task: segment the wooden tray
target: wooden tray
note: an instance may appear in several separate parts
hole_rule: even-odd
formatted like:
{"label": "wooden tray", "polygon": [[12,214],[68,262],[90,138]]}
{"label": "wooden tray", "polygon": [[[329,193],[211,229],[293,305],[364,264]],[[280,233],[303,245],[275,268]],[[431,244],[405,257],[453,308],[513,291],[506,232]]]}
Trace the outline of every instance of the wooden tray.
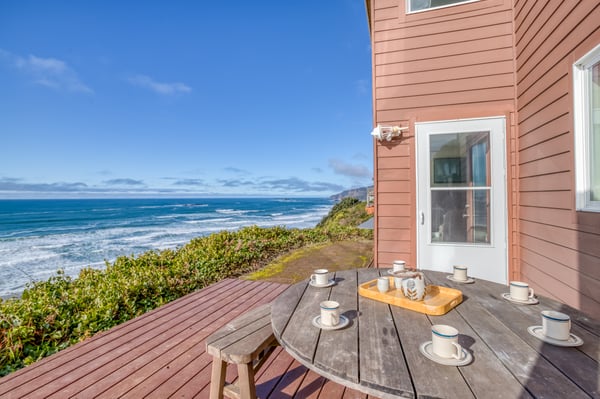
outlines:
{"label": "wooden tray", "polygon": [[421,301],[413,301],[405,297],[401,290],[395,289],[393,277],[388,277],[390,280],[390,290],[385,293],[381,293],[377,288],[377,279],[359,285],[358,291],[361,296],[426,314],[433,315],[443,315],[462,302],[462,292],[459,290],[441,286],[429,285],[426,288],[426,297]]}

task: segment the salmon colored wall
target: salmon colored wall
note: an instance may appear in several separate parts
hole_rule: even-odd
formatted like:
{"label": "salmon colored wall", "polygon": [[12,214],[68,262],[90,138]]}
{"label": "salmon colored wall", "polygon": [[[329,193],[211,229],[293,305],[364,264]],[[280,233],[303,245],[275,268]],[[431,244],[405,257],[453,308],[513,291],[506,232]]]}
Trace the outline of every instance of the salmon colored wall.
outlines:
{"label": "salmon colored wall", "polygon": [[409,130],[402,139],[386,143],[374,142],[376,210],[375,233],[375,265],[388,267],[394,258],[402,258],[415,265],[416,244],[415,157],[414,122],[503,115],[507,116],[507,174],[509,225],[509,278],[529,281],[537,292],[576,307],[595,317],[600,317],[600,213],[576,211],[573,120],[573,63],[600,43],[600,3],[595,0],[513,0],[486,0],[407,15],[404,0],[367,0],[373,55],[373,95],[374,123],[408,126]]}
{"label": "salmon colored wall", "polygon": [[[507,116],[507,130],[511,135],[511,140],[507,140],[507,166],[516,168],[516,126],[510,122],[515,120],[515,75],[512,15],[512,7],[509,0],[486,0],[408,15],[405,14],[405,0],[375,0],[367,2],[370,19],[373,61],[374,124],[409,126],[401,140],[381,143],[374,141],[374,169],[376,204],[375,235],[375,265],[388,268],[394,259],[405,259],[409,266],[416,266],[416,221],[415,122],[497,116]],[[513,204],[517,197],[508,196],[509,216],[513,218]],[[509,239],[512,244],[514,236],[512,230]],[[510,171],[509,176],[516,176],[516,171]],[[511,188],[513,183],[510,179],[506,185]],[[513,257],[511,248],[509,256]]]}
{"label": "salmon colored wall", "polygon": [[572,64],[600,43],[600,2],[584,0],[563,2],[559,0],[541,2],[520,0],[515,3],[515,28],[518,87],[517,93],[519,134],[518,140],[519,178],[519,210],[521,278],[531,283],[537,292],[578,308],[595,317],[600,317],[600,213],[575,211],[575,183],[573,119]]}

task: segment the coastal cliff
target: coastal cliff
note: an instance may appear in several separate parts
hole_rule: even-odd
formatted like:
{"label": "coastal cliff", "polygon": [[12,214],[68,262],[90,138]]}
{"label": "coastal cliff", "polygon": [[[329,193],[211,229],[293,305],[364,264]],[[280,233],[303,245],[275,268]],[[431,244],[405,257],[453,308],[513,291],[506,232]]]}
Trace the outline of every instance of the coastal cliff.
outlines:
{"label": "coastal cliff", "polygon": [[363,202],[367,200],[367,194],[368,190],[373,188],[373,186],[365,187],[355,188],[343,191],[337,194],[332,195],[328,198],[335,201],[340,201],[346,198],[355,198]]}

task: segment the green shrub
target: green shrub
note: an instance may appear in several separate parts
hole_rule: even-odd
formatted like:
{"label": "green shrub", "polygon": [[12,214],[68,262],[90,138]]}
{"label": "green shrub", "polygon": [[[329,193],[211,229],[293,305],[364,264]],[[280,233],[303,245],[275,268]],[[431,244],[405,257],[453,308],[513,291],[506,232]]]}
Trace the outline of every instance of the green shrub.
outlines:
{"label": "green shrub", "polygon": [[104,270],[86,268],[80,272],[78,278],[71,278],[60,271],[53,277],[46,281],[29,284],[19,299],[0,300],[0,377],[91,336],[133,318],[159,306],[227,277],[236,276],[264,266],[284,252],[312,244],[349,239],[372,238],[372,231],[343,225],[329,224],[328,226],[311,229],[299,229],[247,227],[235,232],[225,231],[195,239],[177,250],[150,251],[137,256],[120,257],[111,264],[107,262]]}
{"label": "green shrub", "polygon": [[372,217],[366,211],[366,202],[362,202],[355,198],[347,197],[342,200],[333,206],[332,210],[323,218],[317,226],[326,228],[334,226],[351,226],[355,227]]}

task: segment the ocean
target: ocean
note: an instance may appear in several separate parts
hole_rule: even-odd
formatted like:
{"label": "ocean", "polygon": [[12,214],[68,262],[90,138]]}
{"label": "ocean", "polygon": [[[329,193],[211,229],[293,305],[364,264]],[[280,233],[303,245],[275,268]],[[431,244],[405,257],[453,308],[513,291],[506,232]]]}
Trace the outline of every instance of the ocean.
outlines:
{"label": "ocean", "polygon": [[200,199],[93,199],[71,200],[0,200],[0,297],[20,295],[28,282],[46,280],[62,268],[68,276],[76,276],[83,267],[103,268],[106,261],[112,262],[119,256],[137,255],[147,251],[181,247],[194,238],[225,230],[236,230],[245,226],[256,225],[261,227],[284,226],[291,228],[313,228],[329,211],[333,204],[332,200],[321,198],[204,198]]}

